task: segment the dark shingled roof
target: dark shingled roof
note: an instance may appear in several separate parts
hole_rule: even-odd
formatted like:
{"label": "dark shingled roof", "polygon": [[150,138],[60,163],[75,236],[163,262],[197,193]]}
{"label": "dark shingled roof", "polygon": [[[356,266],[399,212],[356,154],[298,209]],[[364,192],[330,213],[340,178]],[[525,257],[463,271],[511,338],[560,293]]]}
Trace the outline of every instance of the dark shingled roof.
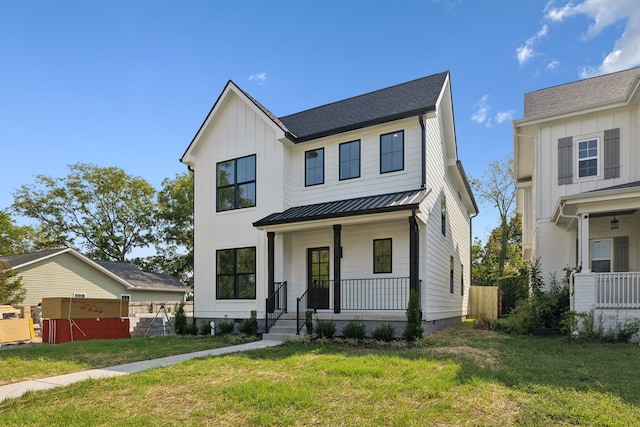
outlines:
{"label": "dark shingled roof", "polygon": [[145,272],[136,267],[135,265],[123,262],[116,262],[100,260],[93,260],[98,264],[115,275],[123,279],[137,288],[147,290],[154,290],[171,291],[185,292],[189,289],[183,284],[172,276],[165,274]]}
{"label": "dark shingled roof", "polygon": [[580,108],[586,108],[609,102],[622,101],[627,94],[632,84],[640,75],[640,68],[631,69],[595,77],[525,93],[524,117],[528,118],[542,116],[548,116],[576,110]]}
{"label": "dark shingled roof", "polygon": [[418,79],[358,96],[279,118],[293,138],[295,142],[302,142],[321,137],[413,116],[423,112],[435,110],[435,106],[449,72],[445,72]]}
{"label": "dark shingled roof", "polygon": [[640,181],[633,181],[635,182],[631,182],[612,186],[589,191],[586,193],[592,193],[596,192],[614,190],[623,189],[627,189],[640,187]]}
{"label": "dark shingled roof", "polygon": [[63,249],[59,249],[28,253],[3,256],[0,256],[0,258],[8,263],[12,268],[44,258],[54,254],[65,250],[64,247]]}
{"label": "dark shingled roof", "polygon": [[256,227],[316,220],[396,211],[417,208],[429,191],[421,189],[400,192],[321,203],[290,208],[283,212],[270,215],[253,223]]}

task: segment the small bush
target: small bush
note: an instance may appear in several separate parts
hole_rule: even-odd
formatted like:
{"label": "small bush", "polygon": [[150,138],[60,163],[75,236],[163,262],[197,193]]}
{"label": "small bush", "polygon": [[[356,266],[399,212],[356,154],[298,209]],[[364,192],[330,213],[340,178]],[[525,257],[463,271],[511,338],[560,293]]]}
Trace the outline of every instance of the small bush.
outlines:
{"label": "small bush", "polygon": [[233,333],[235,328],[235,322],[233,321],[223,321],[216,324],[219,330],[222,335],[228,335]]}
{"label": "small bush", "polygon": [[423,336],[424,330],[422,326],[421,314],[419,296],[417,292],[411,289],[406,315],[407,317],[407,324],[403,333],[403,338],[408,341],[412,341]]}
{"label": "small bush", "polygon": [[174,317],[174,329],[176,334],[181,335],[188,333],[187,328],[187,318],[184,309],[184,303],[180,303]]}
{"label": "small bush", "polygon": [[257,335],[258,330],[257,313],[255,310],[252,310],[249,319],[243,319],[239,326],[239,332],[248,335]]}
{"label": "small bush", "polygon": [[363,339],[366,335],[366,325],[357,318],[355,318],[346,324],[342,331],[342,335],[347,338]]}
{"label": "small bush", "polygon": [[389,342],[393,340],[395,336],[395,327],[388,323],[382,323],[374,329],[373,334],[373,338],[379,341]]}
{"label": "small bush", "polygon": [[199,329],[199,333],[202,335],[211,335],[211,326],[210,322],[206,321],[202,323]]}
{"label": "small bush", "polygon": [[310,336],[313,334],[313,328],[314,330],[312,317],[313,313],[313,310],[306,310],[305,315],[305,322],[307,334]]}
{"label": "small bush", "polygon": [[334,320],[329,320],[325,321],[317,320],[314,330],[320,338],[333,338],[335,334],[336,330],[336,326]]}
{"label": "small bush", "polygon": [[189,323],[185,330],[186,334],[193,335],[197,335],[199,330],[197,325],[195,321],[194,321],[190,323]]}

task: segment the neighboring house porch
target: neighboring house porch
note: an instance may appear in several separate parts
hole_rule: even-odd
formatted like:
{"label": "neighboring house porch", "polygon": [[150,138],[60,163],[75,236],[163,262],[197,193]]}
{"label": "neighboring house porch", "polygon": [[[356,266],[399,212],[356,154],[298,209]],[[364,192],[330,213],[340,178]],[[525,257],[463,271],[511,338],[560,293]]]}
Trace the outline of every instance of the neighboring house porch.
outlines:
{"label": "neighboring house porch", "polygon": [[606,328],[615,328],[616,322],[623,323],[628,318],[640,317],[640,227],[640,182],[634,182],[599,190],[563,197],[556,208],[553,219],[559,224],[572,231],[576,237],[576,265],[580,266],[580,271],[574,275],[571,292],[571,309],[581,312],[588,312],[593,309],[596,317],[602,316]]}

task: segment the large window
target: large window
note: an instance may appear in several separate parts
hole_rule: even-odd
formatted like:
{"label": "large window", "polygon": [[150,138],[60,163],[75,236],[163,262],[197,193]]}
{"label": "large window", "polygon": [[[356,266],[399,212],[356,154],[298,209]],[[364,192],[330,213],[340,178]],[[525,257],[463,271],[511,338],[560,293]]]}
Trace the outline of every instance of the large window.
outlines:
{"label": "large window", "polygon": [[447,196],[443,195],[441,201],[441,232],[443,236],[446,236],[447,220],[447,208],[446,197]]}
{"label": "large window", "polygon": [[353,141],[339,144],[339,180],[345,180],[360,177],[360,140]]}
{"label": "large window", "polygon": [[454,258],[452,255],[450,258],[450,293],[453,294],[454,292]]}
{"label": "large window", "polygon": [[373,273],[392,273],[392,238],[387,238],[385,239],[377,239],[373,241],[373,265],[374,263]]}
{"label": "large window", "polygon": [[252,155],[218,163],[217,166],[217,211],[223,211],[251,207],[256,205],[256,155]]}
{"label": "large window", "polygon": [[324,183],[324,148],[314,149],[316,150],[305,151],[305,186],[310,186],[322,184]]}
{"label": "large window", "polygon": [[404,169],[404,131],[398,131],[396,132],[388,133],[380,136],[380,173],[385,173],[402,170]]}
{"label": "large window", "polygon": [[578,177],[580,178],[594,176],[598,176],[598,139],[591,139],[578,142]]}
{"label": "large window", "polygon": [[216,251],[216,265],[217,269],[216,294],[217,299],[256,299],[256,251],[255,247],[248,247],[220,250]]}
{"label": "large window", "polygon": [[592,272],[611,272],[612,245],[612,241],[607,239],[608,240],[595,240],[591,241],[591,268]]}

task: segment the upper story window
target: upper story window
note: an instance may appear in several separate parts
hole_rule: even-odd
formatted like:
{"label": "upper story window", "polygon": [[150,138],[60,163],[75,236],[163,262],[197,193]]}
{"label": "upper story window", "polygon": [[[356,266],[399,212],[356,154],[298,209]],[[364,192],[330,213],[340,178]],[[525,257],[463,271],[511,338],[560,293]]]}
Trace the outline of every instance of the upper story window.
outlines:
{"label": "upper story window", "polygon": [[380,136],[380,173],[386,173],[396,171],[404,170],[404,131],[397,131]]}
{"label": "upper story window", "polygon": [[360,140],[350,141],[339,145],[339,180],[345,180],[360,177]]}
{"label": "upper story window", "polygon": [[251,155],[231,160],[217,163],[217,212],[223,211],[251,207],[256,205],[256,155]]}
{"label": "upper story window", "polygon": [[318,149],[307,151],[305,153],[305,186],[310,186],[322,184],[324,183],[324,148],[318,148]]}
{"label": "upper story window", "polygon": [[447,216],[447,206],[446,197],[447,196],[443,195],[441,201],[441,232],[443,236],[446,236]]}
{"label": "upper story window", "polygon": [[593,179],[593,177],[600,177],[606,179],[616,178],[620,177],[620,128],[616,128],[590,135],[586,135],[576,138],[571,136],[558,138],[558,185],[571,184],[577,179]]}
{"label": "upper story window", "polygon": [[578,177],[581,178],[593,176],[598,176],[598,138],[581,141],[578,141]]}

